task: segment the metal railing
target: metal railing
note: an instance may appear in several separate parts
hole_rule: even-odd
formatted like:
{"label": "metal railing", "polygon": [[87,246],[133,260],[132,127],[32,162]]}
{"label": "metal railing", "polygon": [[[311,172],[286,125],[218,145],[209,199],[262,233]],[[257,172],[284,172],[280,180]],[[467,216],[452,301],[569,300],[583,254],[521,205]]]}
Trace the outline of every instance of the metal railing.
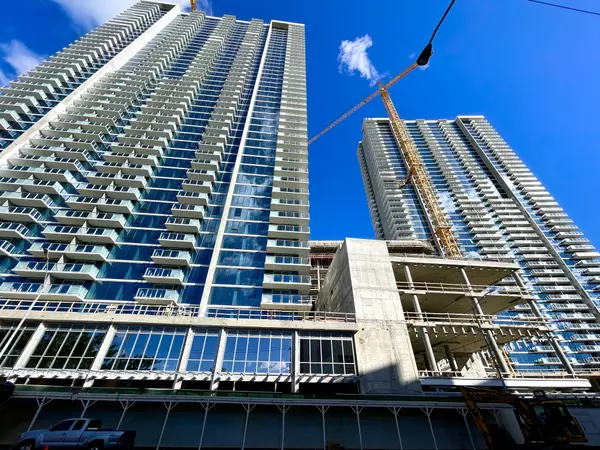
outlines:
{"label": "metal railing", "polygon": [[[148,316],[177,316],[199,318],[257,319],[264,320],[278,320],[328,322],[356,323],[355,313],[347,313],[316,311],[284,311],[259,308],[210,308],[206,311],[202,311],[199,306],[165,305],[147,305],[131,303],[117,303],[87,302],[81,303],[50,301],[38,301],[31,310],[35,312],[97,314]],[[3,311],[26,311],[32,304],[32,300],[0,300],[0,316]]]}
{"label": "metal railing", "polygon": [[477,326],[487,324],[491,324],[501,326],[521,327],[525,326],[530,327],[546,327],[546,323],[544,318],[533,317],[525,319],[510,317],[491,315],[479,315],[458,313],[404,312],[405,319],[408,321],[430,322],[434,324],[441,323],[446,323],[451,325],[464,326]]}
{"label": "metal railing", "polygon": [[[574,379],[579,378],[578,374],[571,374],[567,372],[559,371],[550,371],[540,372],[539,369],[535,369],[535,371],[531,371],[515,368],[515,372],[507,373],[502,373],[503,378],[531,378],[554,379]],[[441,371],[419,370],[419,376],[424,378],[429,377],[445,377],[468,378],[472,378],[476,379],[481,378],[491,379],[495,378],[499,378],[497,371],[487,371],[479,373],[463,373],[459,371]]]}
{"label": "metal railing", "polygon": [[491,295],[510,295],[529,296],[529,292],[525,289],[515,286],[478,285],[474,285],[433,282],[401,282],[396,283],[399,290],[420,290],[432,292],[455,294],[456,293],[469,293],[488,296]]}

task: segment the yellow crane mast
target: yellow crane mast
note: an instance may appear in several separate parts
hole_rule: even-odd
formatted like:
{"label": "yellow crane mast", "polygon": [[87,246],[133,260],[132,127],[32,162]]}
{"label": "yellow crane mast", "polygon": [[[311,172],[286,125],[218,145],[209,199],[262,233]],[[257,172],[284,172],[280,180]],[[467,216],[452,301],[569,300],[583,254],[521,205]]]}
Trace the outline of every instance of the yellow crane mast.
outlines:
{"label": "yellow crane mast", "polygon": [[196,10],[197,0],[190,0],[191,6],[191,11],[195,11]]}
{"label": "yellow crane mast", "polygon": [[440,206],[421,159],[404,123],[399,116],[386,88],[381,87],[379,92],[387,111],[391,124],[392,129],[407,166],[408,172],[407,182],[411,181],[418,193],[423,205],[431,220],[438,241],[446,257],[458,258],[462,256],[457,242],[452,232],[451,227],[447,220],[443,210]]}
{"label": "yellow crane mast", "polygon": [[379,89],[370,95],[358,104],[343,114],[308,141],[309,145],[325,134],[352,114],[378,96],[382,98],[389,117],[393,133],[408,170],[408,177],[404,184],[412,182],[425,209],[431,221],[435,236],[443,252],[446,257],[458,258],[462,256],[459,247],[443,209],[440,205],[418,152],[388,93],[388,89],[398,81],[418,67],[428,64],[429,59],[433,53],[432,42],[440,26],[456,0],[452,0],[441,19],[438,23],[428,43],[415,62],[384,85],[379,82]]}

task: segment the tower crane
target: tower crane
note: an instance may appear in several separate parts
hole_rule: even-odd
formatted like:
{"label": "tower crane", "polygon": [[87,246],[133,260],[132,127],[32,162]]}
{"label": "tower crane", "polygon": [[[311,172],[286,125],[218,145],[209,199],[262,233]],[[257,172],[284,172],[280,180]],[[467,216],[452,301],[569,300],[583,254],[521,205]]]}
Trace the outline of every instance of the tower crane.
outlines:
{"label": "tower crane", "polygon": [[195,11],[196,9],[197,4],[197,0],[190,0],[191,11]]}
{"label": "tower crane", "polygon": [[389,117],[393,133],[408,170],[407,183],[411,181],[423,206],[431,220],[435,235],[440,246],[446,257],[461,258],[461,252],[445,214],[436,197],[435,193],[421,159],[404,123],[400,118],[389,94],[388,89],[418,67],[427,65],[433,52],[432,46],[433,40],[439,28],[456,1],[452,0],[435,29],[428,43],[423,50],[416,61],[385,84],[379,83],[378,89],[358,104],[343,114],[308,141],[309,145],[325,134],[352,114],[378,96],[381,97]]}

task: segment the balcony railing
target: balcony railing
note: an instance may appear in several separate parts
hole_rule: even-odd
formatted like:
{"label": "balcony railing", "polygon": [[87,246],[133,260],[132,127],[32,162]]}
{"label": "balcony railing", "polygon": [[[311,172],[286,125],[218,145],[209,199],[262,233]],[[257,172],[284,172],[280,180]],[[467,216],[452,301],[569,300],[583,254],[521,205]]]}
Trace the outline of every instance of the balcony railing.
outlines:
{"label": "balcony railing", "polygon": [[532,316],[528,316],[525,318],[505,316],[487,315],[479,315],[456,313],[429,313],[405,312],[404,314],[406,321],[423,322],[428,322],[434,325],[438,325],[442,323],[449,324],[454,324],[458,326],[470,326],[477,327],[480,325],[488,325],[492,324],[497,326],[520,327],[526,326],[527,327],[546,328],[547,326],[545,319]]}
{"label": "balcony railing", "polygon": [[479,296],[498,295],[521,296],[527,296],[531,294],[525,289],[515,286],[474,285],[431,282],[396,282],[398,289],[402,291],[421,291],[452,294],[461,293],[468,293]]}
{"label": "balcony railing", "polygon": [[[356,319],[354,313],[346,313],[315,311],[282,311],[259,308],[210,308],[203,313],[199,306],[147,305],[132,303],[110,303],[89,301],[84,303],[61,302],[51,301],[37,301],[31,310],[35,312],[62,313],[107,314],[118,316],[122,315],[147,316],[180,316],[204,318],[250,319],[269,320],[328,322],[355,323]],[[26,311],[32,306],[33,300],[0,300],[0,311]]]}

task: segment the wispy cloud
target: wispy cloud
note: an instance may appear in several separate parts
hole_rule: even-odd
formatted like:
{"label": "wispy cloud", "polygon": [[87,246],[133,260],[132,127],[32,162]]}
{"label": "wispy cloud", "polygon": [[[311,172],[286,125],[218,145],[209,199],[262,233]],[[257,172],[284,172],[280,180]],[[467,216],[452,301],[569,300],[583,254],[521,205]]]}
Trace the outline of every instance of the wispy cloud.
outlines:
{"label": "wispy cloud", "polygon": [[17,40],[13,40],[9,42],[0,44],[0,55],[4,63],[5,63],[11,68],[7,73],[0,68],[0,85],[5,86],[13,79],[32,69],[43,61],[44,57],[36,53],[30,49],[23,43]]}
{"label": "wispy cloud", "polygon": [[371,37],[367,34],[362,37],[358,37],[352,41],[342,40],[338,57],[340,63],[339,68],[340,74],[345,70],[352,75],[357,70],[361,77],[369,80],[371,85],[376,84],[382,77],[372,63],[367,53],[367,49],[373,45]]}
{"label": "wispy cloud", "polygon": [[[51,0],[62,6],[71,18],[77,27],[84,30],[89,30],[108,20],[137,2],[137,0]],[[209,15],[213,14],[212,4],[211,0],[198,0],[197,5],[198,9],[204,11]],[[190,4],[190,0],[170,0],[171,2],[179,4],[183,10],[189,10]]]}

